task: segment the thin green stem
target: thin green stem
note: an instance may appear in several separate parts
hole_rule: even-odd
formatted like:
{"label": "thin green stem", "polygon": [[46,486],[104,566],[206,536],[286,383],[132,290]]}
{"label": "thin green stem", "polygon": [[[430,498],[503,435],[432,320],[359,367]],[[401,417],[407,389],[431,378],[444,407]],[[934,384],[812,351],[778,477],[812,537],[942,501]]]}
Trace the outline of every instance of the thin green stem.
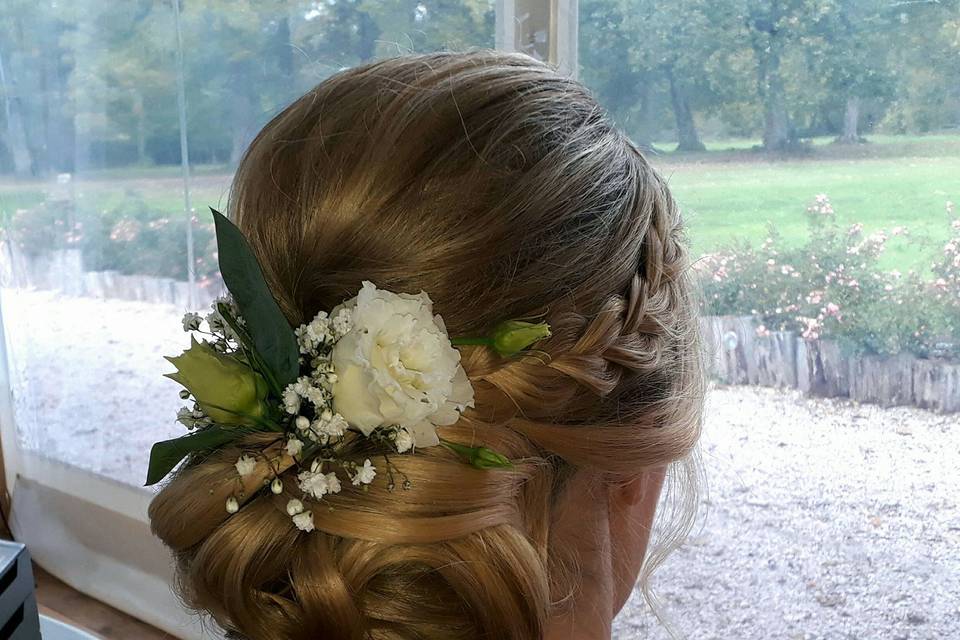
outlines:
{"label": "thin green stem", "polygon": [[477,345],[488,346],[493,346],[493,339],[489,337],[455,337],[451,339],[451,343],[455,346]]}

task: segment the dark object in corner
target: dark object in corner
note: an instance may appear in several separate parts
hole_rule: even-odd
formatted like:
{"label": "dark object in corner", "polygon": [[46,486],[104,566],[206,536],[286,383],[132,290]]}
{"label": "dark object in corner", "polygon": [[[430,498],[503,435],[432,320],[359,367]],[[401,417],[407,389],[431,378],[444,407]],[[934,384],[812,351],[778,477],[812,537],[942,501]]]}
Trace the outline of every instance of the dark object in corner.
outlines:
{"label": "dark object in corner", "polygon": [[34,590],[34,582],[29,553],[23,544],[5,541],[0,541],[0,640],[40,640],[39,616]]}

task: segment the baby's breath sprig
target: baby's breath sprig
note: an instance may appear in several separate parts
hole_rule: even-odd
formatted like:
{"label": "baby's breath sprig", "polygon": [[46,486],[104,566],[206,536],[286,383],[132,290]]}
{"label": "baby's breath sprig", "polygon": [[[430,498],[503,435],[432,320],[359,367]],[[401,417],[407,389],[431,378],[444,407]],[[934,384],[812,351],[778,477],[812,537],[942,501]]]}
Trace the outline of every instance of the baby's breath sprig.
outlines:
{"label": "baby's breath sprig", "polygon": [[[332,510],[331,496],[347,491],[368,491],[373,482],[383,482],[388,490],[412,488],[411,481],[394,459],[441,443],[476,468],[493,469],[511,465],[505,457],[486,447],[469,447],[439,439],[437,428],[455,424],[463,412],[474,406],[474,391],[454,345],[487,345],[503,357],[513,357],[551,334],[546,324],[510,320],[497,326],[489,337],[451,339],[426,293],[400,294],[378,289],[372,282],[363,282],[358,295],[330,311],[319,311],[308,323],[292,329],[272,296],[257,260],[241,231],[214,210],[221,273],[230,295],[215,300],[207,314],[185,313],[181,324],[191,336],[191,347],[170,361],[177,371],[167,376],[184,386],[179,396],[188,404],[177,412],[177,418],[191,433],[153,445],[146,484],[156,484],[186,457],[202,455],[228,445],[241,448],[234,466],[236,487],[223,506],[228,514],[236,513],[247,499],[262,491],[289,496],[285,510],[299,531],[314,531],[314,512],[323,503]],[[296,475],[295,487],[287,486],[282,477],[291,470]]]}

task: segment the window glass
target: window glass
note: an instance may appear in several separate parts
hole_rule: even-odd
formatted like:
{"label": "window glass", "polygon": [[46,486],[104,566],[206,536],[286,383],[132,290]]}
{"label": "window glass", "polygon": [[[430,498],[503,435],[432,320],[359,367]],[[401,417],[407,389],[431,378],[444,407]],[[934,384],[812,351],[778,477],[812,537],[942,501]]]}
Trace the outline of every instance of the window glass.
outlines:
{"label": "window glass", "polygon": [[[118,3],[8,0],[0,5],[0,199],[2,302],[19,440],[27,450],[134,485],[142,485],[150,443],[184,433],[173,420],[180,403],[177,385],[160,374],[172,370],[161,357],[180,353],[186,336],[178,329],[183,311],[207,304],[219,292],[211,217],[206,207],[224,205],[232,172],[253,135],[284,105],[340,68],[399,53],[493,45],[494,3],[484,0],[406,3],[331,0],[322,2],[182,0],[179,5],[144,0]],[[182,150],[189,158],[188,177],[183,178]]]}
{"label": "window glass", "polygon": [[[956,413],[960,408],[960,387],[944,381],[960,371],[960,129],[960,3],[948,2],[753,0],[650,2],[642,0],[581,0],[579,74],[668,181],[684,215],[704,296],[705,332],[717,346],[703,442],[704,491],[690,544],[665,563],[656,578],[667,615],[691,638],[946,637],[956,608],[933,595],[960,590],[949,511],[956,503]],[[617,621],[614,637],[669,638],[637,596]]]}

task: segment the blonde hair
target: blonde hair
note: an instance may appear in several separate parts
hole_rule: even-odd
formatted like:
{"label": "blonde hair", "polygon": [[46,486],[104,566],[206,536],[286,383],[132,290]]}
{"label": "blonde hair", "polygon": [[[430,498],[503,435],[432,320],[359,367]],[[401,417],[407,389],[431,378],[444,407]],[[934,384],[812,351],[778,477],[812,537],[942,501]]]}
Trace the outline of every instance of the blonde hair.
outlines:
{"label": "blonde hair", "polygon": [[[533,639],[542,637],[546,622],[576,586],[576,558],[551,543],[551,513],[567,477],[581,467],[625,478],[687,457],[699,437],[704,380],[694,297],[679,213],[663,181],[581,85],[525,55],[482,51],[398,57],[343,71],[329,78],[277,115],[256,137],[239,167],[230,196],[230,214],[247,235],[283,313],[294,326],[356,294],[362,279],[396,292],[428,291],[452,335],[477,335],[505,318],[544,318],[554,331],[536,355],[502,360],[483,347],[462,347],[463,362],[476,390],[476,407],[440,434],[451,441],[485,444],[516,461],[510,470],[480,471],[438,446],[390,460],[412,483],[408,491],[376,481],[367,492],[348,487],[313,512],[318,531],[306,535],[295,528],[283,509],[297,483],[291,470],[279,497],[263,490],[231,517],[222,508],[241,448],[231,447],[189,461],[158,494],[150,508],[153,529],[178,558],[181,596],[191,608],[210,613],[222,627],[250,639]],[[372,452],[358,438],[343,454],[361,461]]]}

